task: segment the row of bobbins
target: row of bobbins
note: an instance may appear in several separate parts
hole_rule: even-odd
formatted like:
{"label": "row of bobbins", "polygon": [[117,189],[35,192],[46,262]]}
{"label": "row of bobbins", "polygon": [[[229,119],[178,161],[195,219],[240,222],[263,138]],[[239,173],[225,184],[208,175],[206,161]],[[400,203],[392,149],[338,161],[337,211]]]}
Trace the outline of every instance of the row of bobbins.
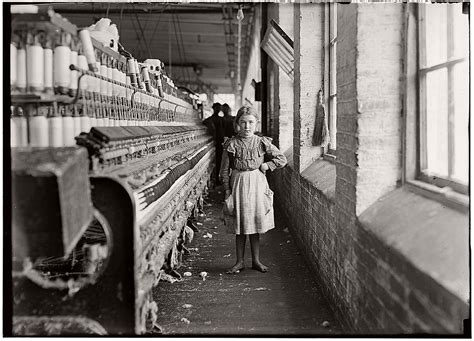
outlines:
{"label": "row of bobbins", "polygon": [[[74,96],[77,92],[77,72],[73,72],[69,68],[70,63],[77,63],[85,57],[82,52],[84,47],[69,33],[60,30],[53,32],[40,30],[30,27],[22,31],[13,31],[10,47],[10,74],[12,94],[21,95],[65,95]],[[75,145],[74,137],[79,131],[78,107],[73,106],[59,105],[51,101],[41,102],[36,103],[15,104],[11,108],[11,146],[52,146],[57,147]]]}
{"label": "row of bobbins", "polygon": [[[163,96],[160,77],[156,76],[150,81],[147,67],[139,64],[135,59],[129,58],[126,63],[115,59],[99,50],[93,48],[88,30],[80,30],[79,35],[80,40],[66,32],[59,32],[52,36],[42,31],[31,30],[26,32],[15,32],[10,46],[11,70],[11,83],[12,93],[40,93],[75,96],[78,91],[81,102],[75,105],[45,105],[29,105],[12,107],[11,133],[12,137],[12,146],[67,146],[75,144],[74,136],[81,132],[87,132],[94,126],[152,125],[164,119],[158,115],[146,115],[146,112],[158,107],[159,100],[156,96]],[[98,75],[114,80],[114,83],[86,75],[78,84],[78,72],[69,68],[72,63],[80,69],[93,71]],[[129,86],[146,91],[155,96],[151,96],[138,92],[134,95],[135,106],[131,105],[133,91]],[[165,101],[160,109],[170,115],[174,112]],[[141,108],[141,114],[134,112]],[[152,121],[147,116],[155,116]]]}

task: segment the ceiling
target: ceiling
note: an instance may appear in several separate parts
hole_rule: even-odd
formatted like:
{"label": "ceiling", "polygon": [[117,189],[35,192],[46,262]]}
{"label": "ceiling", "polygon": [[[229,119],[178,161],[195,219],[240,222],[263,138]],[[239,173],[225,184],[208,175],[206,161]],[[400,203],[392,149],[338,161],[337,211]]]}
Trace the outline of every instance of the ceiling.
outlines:
{"label": "ceiling", "polygon": [[185,86],[196,92],[235,93],[237,88],[238,40],[238,26],[237,13],[240,5],[245,16],[241,23],[241,65],[247,65],[251,41],[253,17],[255,12],[255,3],[165,3],[161,2],[135,3],[89,3],[69,2],[51,4],[54,10],[79,27],[89,26],[101,18],[108,17],[117,25],[120,37],[120,43],[140,61],[151,58],[160,60],[165,63],[165,70],[177,85]]}

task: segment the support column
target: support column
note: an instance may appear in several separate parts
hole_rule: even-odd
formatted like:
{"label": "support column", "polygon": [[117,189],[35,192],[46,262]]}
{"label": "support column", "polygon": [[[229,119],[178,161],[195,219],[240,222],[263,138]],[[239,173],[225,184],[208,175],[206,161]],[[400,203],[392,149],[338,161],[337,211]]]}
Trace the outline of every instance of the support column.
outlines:
{"label": "support column", "polygon": [[[278,139],[279,147],[283,152],[292,147],[293,143],[294,95],[294,84],[288,75],[281,70],[278,70],[276,74],[276,85],[278,88],[278,96],[276,101],[276,105],[278,117]],[[278,8],[279,20],[279,25],[294,42],[294,8],[293,4],[279,4]]]}
{"label": "support column", "polygon": [[317,98],[317,93],[321,86],[322,79],[324,72],[323,55],[324,29],[324,4],[298,4],[294,4],[295,50],[294,115],[294,137],[293,141],[294,161],[295,170],[301,172],[321,155],[321,148],[312,146],[312,137],[314,129]]}
{"label": "support column", "polygon": [[403,62],[404,6],[393,6],[393,4],[366,4],[358,7],[358,27],[357,40],[358,44],[357,63],[357,95],[358,107],[357,111],[358,139],[357,200],[356,212],[358,216],[379,198],[394,189],[401,178],[401,142],[400,138],[401,120],[403,110],[401,74],[403,76]]}

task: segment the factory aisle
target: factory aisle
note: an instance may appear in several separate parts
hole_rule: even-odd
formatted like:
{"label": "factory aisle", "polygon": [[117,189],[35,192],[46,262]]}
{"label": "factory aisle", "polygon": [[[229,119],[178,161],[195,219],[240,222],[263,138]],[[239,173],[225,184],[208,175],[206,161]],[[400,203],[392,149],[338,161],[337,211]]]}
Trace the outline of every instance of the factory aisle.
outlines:
{"label": "factory aisle", "polygon": [[[248,240],[246,247],[246,269],[238,274],[232,275],[225,273],[235,262],[235,236],[226,233],[220,221],[221,203],[223,195],[222,190],[213,190],[206,200],[205,216],[199,218],[198,229],[193,241],[189,246],[191,254],[184,257],[183,264],[177,271],[182,275],[186,272],[191,272],[191,277],[183,276],[181,281],[172,283],[163,281],[153,290],[154,299],[158,305],[158,323],[162,329],[163,335],[178,335],[182,336],[197,335],[273,335],[304,336],[340,334],[341,330],[319,289],[313,275],[300,254],[291,235],[276,214],[276,228],[261,237],[261,248],[262,262],[271,268],[268,273],[261,273],[250,268],[251,264],[250,246]],[[208,272],[204,281],[200,275],[200,272]]]}

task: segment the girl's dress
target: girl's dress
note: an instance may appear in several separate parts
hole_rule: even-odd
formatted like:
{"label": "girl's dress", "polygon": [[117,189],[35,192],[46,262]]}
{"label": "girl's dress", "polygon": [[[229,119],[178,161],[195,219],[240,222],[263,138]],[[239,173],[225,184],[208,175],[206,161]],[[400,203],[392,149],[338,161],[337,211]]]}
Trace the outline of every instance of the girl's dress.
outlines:
{"label": "girl's dress", "polygon": [[224,142],[222,162],[220,175],[225,189],[231,189],[234,202],[235,214],[231,217],[225,217],[224,221],[230,234],[247,234],[264,233],[274,227],[273,202],[273,193],[269,186],[265,175],[258,169],[263,162],[265,156],[270,160],[266,162],[272,172],[275,168],[281,168],[287,164],[286,157],[271,142],[270,138],[255,135],[248,137],[235,136]]}

